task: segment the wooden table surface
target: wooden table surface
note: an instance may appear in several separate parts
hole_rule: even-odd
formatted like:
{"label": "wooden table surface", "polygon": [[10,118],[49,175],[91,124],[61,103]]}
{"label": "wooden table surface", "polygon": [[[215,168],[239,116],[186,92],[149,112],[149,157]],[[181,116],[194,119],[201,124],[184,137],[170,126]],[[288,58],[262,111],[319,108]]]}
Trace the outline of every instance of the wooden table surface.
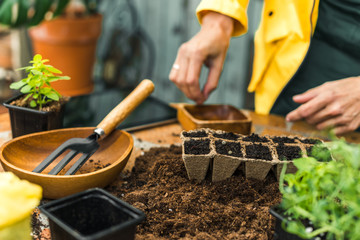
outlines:
{"label": "wooden table surface", "polygon": [[[175,123],[168,124],[141,130],[130,132],[134,139],[134,149],[124,170],[131,170],[135,162],[136,157],[152,147],[165,147],[174,144],[181,144],[180,134],[183,129],[179,123],[175,122]],[[290,130],[286,128],[286,123],[283,117],[272,115],[260,115],[253,112],[254,111],[242,110],[252,118],[252,132],[262,135],[295,135],[309,137],[319,137],[326,140],[326,135],[318,131],[313,127],[303,122],[295,122]],[[11,140],[11,129],[9,115],[6,109],[0,106],[0,145],[9,140]],[[354,132],[344,136],[348,142],[360,143],[360,133]],[[50,239],[50,232],[49,228],[44,228],[41,233],[39,239]],[[3,171],[2,167],[0,165],[0,171]],[[42,224],[48,224],[45,220],[41,220],[46,222]]]}
{"label": "wooden table surface", "polygon": [[[180,134],[183,129],[178,122],[174,123],[163,125],[146,129],[130,132],[134,139],[134,150],[126,167],[127,168],[132,168],[135,158],[141,154],[141,152],[145,151],[152,147],[168,146],[172,144],[181,144]],[[262,135],[295,135],[309,137],[318,137],[326,140],[326,135],[303,121],[295,122],[289,131],[286,127],[286,122],[283,117],[274,115],[260,115],[248,110],[244,110],[245,113],[249,115],[252,120],[252,132]],[[11,131],[9,115],[7,111],[4,107],[0,107],[0,145],[11,139]],[[360,133],[354,132],[344,136],[347,142],[360,143]],[[1,165],[0,167],[0,171],[2,171]]]}
{"label": "wooden table surface", "polygon": [[[136,157],[142,154],[152,147],[166,147],[172,144],[181,144],[180,134],[183,129],[178,122],[168,124],[141,130],[130,132],[132,134],[134,141],[134,149],[124,170],[131,170],[134,165]],[[309,137],[318,137],[326,140],[326,135],[318,131],[313,127],[303,122],[297,122],[293,124],[290,130],[286,128],[286,123],[284,118],[280,116],[270,115],[260,115],[248,110],[243,110],[252,120],[252,132],[262,135],[295,135]],[[11,128],[9,115],[6,108],[0,106],[0,146],[7,141],[11,140]],[[360,133],[354,132],[344,136],[348,142],[360,143]],[[44,228],[40,234],[38,239],[50,239],[50,232],[49,228]],[[49,224],[43,219],[45,225]],[[0,164],[0,172],[3,170]]]}

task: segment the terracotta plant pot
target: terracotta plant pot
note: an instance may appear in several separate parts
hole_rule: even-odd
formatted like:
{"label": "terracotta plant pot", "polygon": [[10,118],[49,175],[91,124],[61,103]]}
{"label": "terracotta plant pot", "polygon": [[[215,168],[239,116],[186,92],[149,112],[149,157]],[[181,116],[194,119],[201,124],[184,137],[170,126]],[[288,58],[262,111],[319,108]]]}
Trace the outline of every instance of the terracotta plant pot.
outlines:
{"label": "terracotta plant pot", "polygon": [[6,30],[0,30],[0,67],[6,69],[11,69],[13,66],[13,61],[11,43],[11,36],[10,31]]}
{"label": "terracotta plant pot", "polygon": [[9,110],[12,134],[13,138],[27,134],[44,131],[62,128],[64,116],[65,104],[63,104],[61,110],[57,112],[46,112],[24,107],[21,107],[14,105],[9,104],[16,99],[21,97],[22,95],[11,98],[2,104]]}
{"label": "terracotta plant pot", "polygon": [[84,239],[93,240],[120,239],[129,240],[134,239],[137,225],[145,219],[145,214],[141,211],[115,197],[103,189],[97,188],[93,188],[64,198],[49,202],[39,207],[40,211],[46,215],[49,219],[51,235],[52,239]]}
{"label": "terracotta plant pot", "polygon": [[95,61],[95,52],[98,39],[101,33],[102,16],[98,14],[80,18],[70,18],[60,17],[49,21],[45,21],[39,25],[29,29],[29,34],[32,41],[34,53],[38,53],[42,55],[44,59],[51,59],[51,64],[62,71],[63,75],[70,76],[72,80],[55,82],[51,85],[64,96],[74,96],[87,94],[92,92],[94,85],[92,77],[93,73],[93,68]]}

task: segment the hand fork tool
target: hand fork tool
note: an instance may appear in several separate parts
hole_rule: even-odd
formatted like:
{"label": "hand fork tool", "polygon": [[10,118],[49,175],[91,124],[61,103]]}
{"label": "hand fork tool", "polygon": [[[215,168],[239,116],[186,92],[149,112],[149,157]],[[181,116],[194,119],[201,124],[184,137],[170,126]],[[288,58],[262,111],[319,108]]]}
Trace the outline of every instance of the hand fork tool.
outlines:
{"label": "hand fork tool", "polygon": [[99,146],[98,140],[107,136],[143,101],[153,92],[154,88],[152,81],[145,79],[124,99],[100,122],[92,134],[86,138],[72,138],[66,141],[55,150],[32,171],[36,173],[40,173],[49,165],[54,161],[62,154],[66,151],[70,150],[66,155],[48,174],[56,175],[73,159],[79,154],[82,154],[79,159],[75,162],[65,174],[66,175],[72,175],[95,153]]}

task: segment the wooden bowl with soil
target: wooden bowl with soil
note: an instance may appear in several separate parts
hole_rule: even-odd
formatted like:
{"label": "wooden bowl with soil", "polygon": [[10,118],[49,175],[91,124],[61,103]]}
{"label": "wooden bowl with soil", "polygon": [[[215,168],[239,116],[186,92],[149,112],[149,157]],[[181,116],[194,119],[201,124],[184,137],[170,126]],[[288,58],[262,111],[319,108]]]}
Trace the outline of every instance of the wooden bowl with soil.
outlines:
{"label": "wooden bowl with soil", "polygon": [[229,105],[222,105],[218,104],[210,105],[201,105],[181,104],[177,104],[177,117],[183,129],[187,131],[202,128],[208,128],[212,129],[219,130],[229,131],[246,135],[251,133],[251,129],[252,121],[250,117],[243,111],[238,109],[233,106]]}
{"label": "wooden bowl with soil", "polygon": [[35,173],[31,171],[62,143],[71,138],[80,137],[88,137],[95,129],[87,126],[87,128],[75,128],[54,130],[26,135],[16,138],[2,145],[0,155],[1,164],[6,171],[10,171],[17,175],[19,178],[24,179],[43,187],[43,198],[55,199],[67,196],[90,188],[99,187],[104,187],[116,179],[125,166],[133,149],[133,140],[130,134],[124,131],[118,130],[114,130],[109,136],[99,141],[100,148],[91,157],[79,170],[75,175],[63,175],[80,156],[75,157],[58,175],[49,175],[47,174],[64,156],[67,152],[64,153],[45,169],[43,173]]}

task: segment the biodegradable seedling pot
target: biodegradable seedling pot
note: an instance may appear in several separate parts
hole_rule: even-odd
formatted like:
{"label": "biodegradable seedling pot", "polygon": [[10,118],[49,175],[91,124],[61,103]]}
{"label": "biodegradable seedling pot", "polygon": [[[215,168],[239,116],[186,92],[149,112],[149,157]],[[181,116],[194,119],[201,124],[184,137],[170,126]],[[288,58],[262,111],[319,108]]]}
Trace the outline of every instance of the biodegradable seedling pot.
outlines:
{"label": "biodegradable seedling pot", "polygon": [[196,140],[192,139],[184,142],[183,147],[183,152],[187,154],[183,158],[189,179],[203,180],[206,176],[210,163],[212,157],[208,154],[211,152],[210,145],[210,140],[208,139],[203,140],[201,139]]}
{"label": "biodegradable seedling pot", "polygon": [[51,235],[52,239],[83,240],[94,240],[99,239],[103,240],[112,239],[122,239],[127,240],[134,239],[137,225],[145,219],[145,214],[127,203],[115,197],[103,189],[98,188],[94,188],[63,198],[49,202],[39,207],[40,211],[46,215],[49,219]]}
{"label": "biodegradable seedling pot", "polygon": [[243,154],[241,150],[240,143],[236,142],[230,142],[223,140],[215,140],[215,147],[216,153],[213,162],[212,177],[212,181],[219,181],[224,180],[232,176],[235,171],[243,161],[239,158],[243,157]]}
{"label": "biodegradable seedling pot", "polygon": [[287,165],[286,173],[296,172],[297,168],[293,165],[292,160],[303,156],[307,156],[316,142],[315,141],[321,142],[315,139],[308,139],[292,136],[260,136],[256,134],[246,135],[207,128],[187,131],[182,131],[180,138],[183,140],[182,148],[183,154],[183,159],[189,179],[204,180],[209,170],[211,171],[211,177],[213,182],[221,181],[231,177],[238,168],[245,173],[246,178],[254,178],[260,180],[264,180],[270,171],[274,172],[278,179],[285,162]]}
{"label": "biodegradable seedling pot", "polygon": [[3,103],[3,105],[7,108],[9,112],[11,125],[12,135],[13,138],[24,135],[32,133],[50,130],[62,128],[63,124],[65,104],[62,104],[60,111],[54,112],[45,112],[30,108],[22,107],[10,104],[13,101],[21,97],[22,95],[16,96]]}

